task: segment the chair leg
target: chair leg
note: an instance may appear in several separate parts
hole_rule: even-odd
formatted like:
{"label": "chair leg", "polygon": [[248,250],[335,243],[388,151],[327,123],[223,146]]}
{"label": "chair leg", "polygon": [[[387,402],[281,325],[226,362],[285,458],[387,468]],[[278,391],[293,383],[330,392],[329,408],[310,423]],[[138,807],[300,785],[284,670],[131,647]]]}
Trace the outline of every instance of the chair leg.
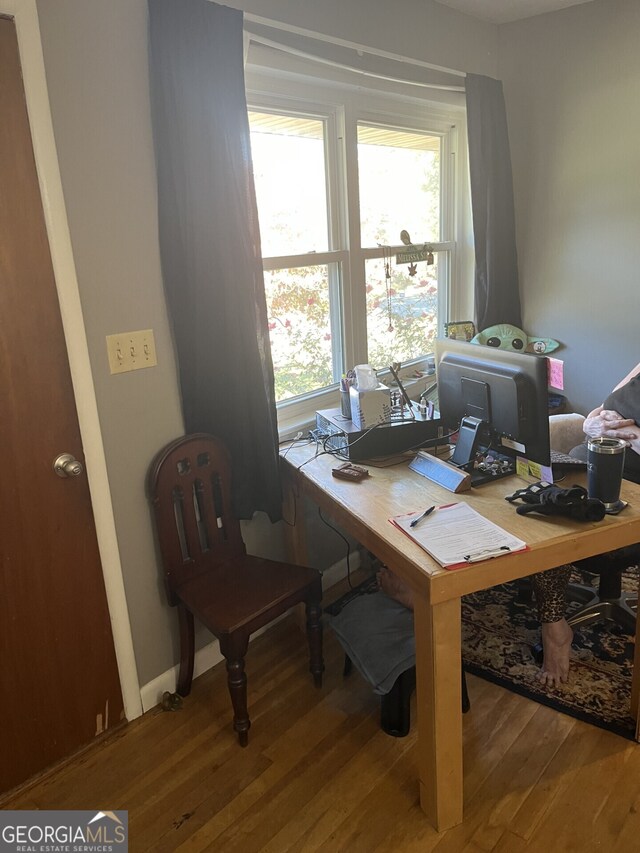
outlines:
{"label": "chair leg", "polygon": [[600,573],[598,591],[592,587],[580,584],[569,584],[568,596],[571,600],[580,602],[583,606],[566,619],[571,627],[585,627],[593,623],[608,619],[615,622],[631,635],[635,634],[637,601],[638,597],[622,591],[621,571],[611,570]]}
{"label": "chair leg", "polygon": [[322,674],[324,670],[323,656],[322,611],[320,604],[316,601],[308,601],[306,604],[306,623],[310,657],[310,671],[313,676],[315,687],[322,687]]}
{"label": "chair leg", "polygon": [[615,601],[602,601],[598,600],[591,605],[582,609],[567,620],[570,627],[585,627],[593,623],[605,620],[610,620],[616,623],[627,633],[631,635],[635,634],[637,617],[635,611],[630,607],[626,595]]}
{"label": "chair leg", "polygon": [[517,581],[516,592],[517,590],[516,601],[521,604],[531,604],[533,600],[533,587],[530,578],[522,578]]}
{"label": "chair leg", "polygon": [[177,687],[177,695],[184,697],[190,694],[192,683],[194,667],[194,620],[193,615],[182,603],[177,604],[179,627],[180,651],[180,663]]}
{"label": "chair leg", "polygon": [[228,687],[234,712],[233,727],[238,735],[238,741],[241,747],[246,747],[248,743],[248,732],[251,725],[247,705],[247,680],[245,670],[245,657],[248,645],[249,637],[245,636],[232,635],[219,638],[221,651],[225,658],[228,677]]}

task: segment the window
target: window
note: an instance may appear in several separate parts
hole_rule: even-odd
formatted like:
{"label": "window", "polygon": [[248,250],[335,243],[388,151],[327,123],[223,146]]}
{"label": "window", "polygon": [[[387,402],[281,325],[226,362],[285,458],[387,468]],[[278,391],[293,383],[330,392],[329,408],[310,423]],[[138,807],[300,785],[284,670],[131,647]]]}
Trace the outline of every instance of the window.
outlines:
{"label": "window", "polygon": [[[352,87],[324,86],[295,79],[266,81],[262,76],[255,92],[248,84],[249,121],[276,392],[280,423],[301,421],[318,409],[337,405],[336,385],[347,369],[365,361],[382,373],[395,361],[414,368],[432,350],[435,338],[450,317],[449,306],[465,304],[458,294],[472,286],[455,255],[465,221],[459,151],[464,114],[460,106],[427,107],[417,100],[363,92]],[[423,251],[415,264],[401,257],[407,231],[412,244]]]}
{"label": "window", "polygon": [[[440,136],[361,124],[357,127],[361,247],[398,245],[401,241],[400,233],[411,227],[405,239],[411,237],[417,243],[439,243],[441,239],[441,171],[440,167],[442,140]],[[375,367],[411,360],[431,352],[438,329],[438,267],[433,252],[427,262],[413,265],[393,264],[392,253],[386,250],[384,259],[368,259],[365,266],[368,359]]]}
{"label": "window", "polygon": [[[250,111],[249,116],[254,174],[259,213],[271,347],[274,369],[277,401],[281,402],[334,385],[342,373],[339,295],[340,262],[328,253],[335,242],[330,233],[330,201],[327,191],[327,118],[288,114]],[[318,263],[319,255],[325,255],[329,263]]]}

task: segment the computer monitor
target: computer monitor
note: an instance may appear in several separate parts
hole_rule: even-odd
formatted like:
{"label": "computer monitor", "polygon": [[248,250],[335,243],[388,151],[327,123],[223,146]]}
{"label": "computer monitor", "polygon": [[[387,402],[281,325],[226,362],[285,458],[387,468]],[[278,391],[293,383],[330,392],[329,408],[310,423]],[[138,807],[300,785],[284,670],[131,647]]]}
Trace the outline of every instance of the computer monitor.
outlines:
{"label": "computer monitor", "polygon": [[[472,472],[472,485],[513,473],[516,455],[544,465],[550,465],[547,361],[544,357],[449,339],[436,340],[436,364],[440,415],[443,426],[459,430],[458,440],[451,462]],[[494,456],[496,461],[486,464],[486,456]]]}

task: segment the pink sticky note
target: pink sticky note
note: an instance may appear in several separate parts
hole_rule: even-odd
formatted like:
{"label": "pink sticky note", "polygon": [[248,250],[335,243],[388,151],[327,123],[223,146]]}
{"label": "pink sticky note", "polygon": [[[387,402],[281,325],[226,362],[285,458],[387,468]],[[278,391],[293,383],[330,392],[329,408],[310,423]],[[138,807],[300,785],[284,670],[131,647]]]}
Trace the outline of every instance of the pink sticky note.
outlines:
{"label": "pink sticky note", "polygon": [[564,381],[563,374],[564,362],[559,359],[548,357],[548,384],[554,388],[561,390],[564,390]]}

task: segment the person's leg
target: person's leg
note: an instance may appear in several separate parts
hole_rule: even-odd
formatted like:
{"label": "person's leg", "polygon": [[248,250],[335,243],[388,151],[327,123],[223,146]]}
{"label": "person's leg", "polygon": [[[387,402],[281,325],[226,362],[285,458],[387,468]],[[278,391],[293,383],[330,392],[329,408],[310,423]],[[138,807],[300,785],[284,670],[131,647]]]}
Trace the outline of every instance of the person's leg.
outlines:
{"label": "person's leg", "polygon": [[565,618],[566,606],[566,591],[572,569],[571,565],[565,565],[558,568],[535,574],[531,578],[538,608],[539,619],[542,625],[542,640],[544,657],[538,680],[544,685],[555,687],[567,680],[569,670],[570,652],[573,633]]}

